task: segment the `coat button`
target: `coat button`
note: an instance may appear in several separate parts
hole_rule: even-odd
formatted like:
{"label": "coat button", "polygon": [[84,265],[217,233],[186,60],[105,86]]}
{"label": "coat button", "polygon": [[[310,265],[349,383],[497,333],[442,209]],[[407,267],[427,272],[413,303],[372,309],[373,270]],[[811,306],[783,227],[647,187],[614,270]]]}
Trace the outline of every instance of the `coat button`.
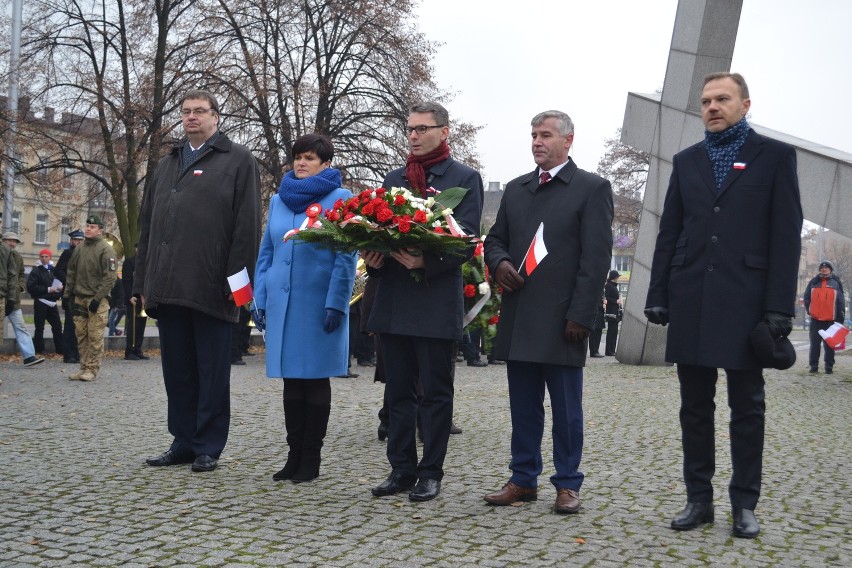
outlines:
{"label": "coat button", "polygon": [[714,271],[714,266],[715,265],[711,264],[707,266],[707,271],[711,272]]}
{"label": "coat button", "polygon": [[714,235],[715,236],[712,236],[710,240],[711,240],[712,243],[716,243],[718,241],[718,237]]}
{"label": "coat button", "polygon": [[714,213],[718,213],[720,211],[720,207],[716,206],[715,206],[713,210]]}

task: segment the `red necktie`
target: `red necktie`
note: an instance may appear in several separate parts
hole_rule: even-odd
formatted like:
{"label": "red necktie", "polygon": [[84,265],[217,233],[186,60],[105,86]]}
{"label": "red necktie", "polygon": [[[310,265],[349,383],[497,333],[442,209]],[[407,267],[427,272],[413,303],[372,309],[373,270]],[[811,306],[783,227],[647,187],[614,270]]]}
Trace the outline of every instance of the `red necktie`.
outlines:
{"label": "red necktie", "polygon": [[541,173],[539,177],[540,181],[540,185],[546,184],[548,182],[552,179],[552,177],[550,173],[546,171]]}

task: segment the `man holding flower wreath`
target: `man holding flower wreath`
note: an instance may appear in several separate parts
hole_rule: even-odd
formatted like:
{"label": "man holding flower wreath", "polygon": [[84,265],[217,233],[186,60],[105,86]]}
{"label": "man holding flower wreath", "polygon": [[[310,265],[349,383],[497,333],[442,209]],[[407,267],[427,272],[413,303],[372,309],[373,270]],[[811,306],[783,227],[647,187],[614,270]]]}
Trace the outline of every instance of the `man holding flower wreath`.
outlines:
{"label": "man holding flower wreath", "polygon": [[[369,331],[378,334],[384,358],[386,377],[386,400],[389,412],[387,454],[392,470],[387,479],[371,491],[375,497],[386,496],[410,490],[409,497],[412,501],[432,500],[439,494],[452,419],[454,343],[462,339],[464,302],[461,265],[472,256],[473,246],[466,256],[433,253],[410,247],[393,251],[387,256],[377,251],[361,251],[370,277],[381,276],[367,327]],[[411,106],[406,129],[411,150],[405,167],[390,172],[384,181],[384,188],[405,187],[425,198],[448,188],[461,187],[468,190],[461,202],[453,210],[453,216],[466,235],[478,235],[483,199],[483,183],[479,173],[451,158],[448,145],[449,121],[447,109],[435,102],[422,102]],[[416,425],[418,403],[415,384],[418,376],[423,388],[420,414],[423,438],[423,457],[417,462]]]}

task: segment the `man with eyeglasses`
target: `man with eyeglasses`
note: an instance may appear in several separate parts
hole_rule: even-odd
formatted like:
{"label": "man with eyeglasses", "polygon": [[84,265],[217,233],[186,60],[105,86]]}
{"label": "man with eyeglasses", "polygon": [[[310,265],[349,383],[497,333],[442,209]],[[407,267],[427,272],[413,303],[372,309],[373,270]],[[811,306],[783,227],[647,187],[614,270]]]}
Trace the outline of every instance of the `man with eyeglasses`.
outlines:
{"label": "man with eyeglasses", "polygon": [[[387,257],[377,251],[361,251],[370,275],[380,279],[367,327],[368,331],[378,334],[386,372],[386,402],[389,413],[387,456],[393,470],[386,480],[371,491],[375,497],[387,496],[410,490],[409,500],[428,501],[439,495],[444,463],[452,422],[453,394],[454,343],[462,339],[463,289],[461,265],[473,255],[472,247],[467,257],[445,256],[411,250],[396,250]],[[454,187],[463,187],[469,190],[452,214],[467,234],[478,235],[483,199],[483,183],[479,173],[451,158],[448,144],[449,122],[447,109],[435,102],[422,102],[411,106],[406,128],[411,151],[405,167],[391,171],[384,180],[384,188],[406,187],[423,197]],[[416,382],[419,378],[423,392],[419,410],[423,440],[423,457],[417,461],[416,430],[418,400]],[[418,281],[409,273],[416,270],[422,277]]]}
{"label": "man with eyeglasses", "polygon": [[228,438],[230,415],[230,360],[232,325],[238,321],[238,312],[226,279],[246,268],[253,275],[260,239],[259,170],[249,149],[233,142],[218,128],[220,119],[218,103],[211,92],[192,89],[181,100],[179,113],[186,136],[159,162],[142,206],[133,290],[133,294],[139,294],[147,315],[158,320],[163,374],[168,401],[168,428],[173,440],[168,451],[145,461],[149,466],[168,466],[192,462],[192,472],[213,472]]}
{"label": "man with eyeglasses", "polygon": [[48,249],[42,249],[39,254],[39,263],[30,273],[27,280],[26,287],[33,300],[35,331],[33,338],[35,349],[38,354],[44,354],[45,349],[44,334],[45,321],[50,325],[56,353],[63,354],[63,342],[62,325],[57,306],[57,302],[61,299],[63,286],[54,274],[54,266],[52,262],[52,252]]}

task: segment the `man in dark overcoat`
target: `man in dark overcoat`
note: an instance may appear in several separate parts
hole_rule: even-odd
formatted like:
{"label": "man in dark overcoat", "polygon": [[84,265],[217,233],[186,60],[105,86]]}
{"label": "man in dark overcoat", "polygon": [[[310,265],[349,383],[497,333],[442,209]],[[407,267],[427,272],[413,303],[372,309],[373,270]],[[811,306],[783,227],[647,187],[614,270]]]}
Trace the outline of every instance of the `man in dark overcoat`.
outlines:
{"label": "man in dark overcoat", "polygon": [[[461,265],[474,254],[472,246],[467,257],[399,250],[386,257],[375,251],[361,251],[370,277],[381,277],[366,329],[379,336],[386,380],[385,400],[389,413],[387,455],[392,471],[385,481],[372,490],[373,496],[382,497],[410,490],[409,500],[426,501],[438,497],[452,421],[453,397],[454,342],[462,340],[463,316],[463,283]],[[391,171],[384,180],[384,188],[402,187],[411,189],[422,197],[453,187],[462,187],[469,190],[452,214],[467,235],[478,235],[483,199],[483,185],[480,173],[451,158],[448,145],[449,121],[447,110],[436,102],[421,102],[411,107],[406,128],[411,150],[405,167]],[[417,378],[424,389],[419,409],[423,440],[423,456],[417,462],[416,425],[418,411]],[[411,270],[419,273],[419,281],[412,277]]]}
{"label": "man in dark overcoat", "polygon": [[549,392],[553,416],[553,457],[556,473],[549,479],[557,490],[556,513],[576,513],[580,507],[579,491],[585,476],[579,471],[583,442],[582,384],[588,338],[601,303],[601,289],[611,262],[613,205],[611,185],[607,180],[578,168],[568,155],[575,129],[569,115],[559,111],[545,111],[532,119],[532,152],[538,169],[508,182],[496,219],[485,240],[485,260],[498,285],[503,288],[501,315],[494,344],[494,358],[506,360],[512,425],[510,479],[503,489],[484,497],[492,505],[508,505],[516,501],[537,500],[537,479],[542,470],[541,444],[543,435],[545,386]]}
{"label": "man in dark overcoat", "polygon": [[774,337],[786,336],[792,330],[800,250],[800,233],[803,219],[797,178],[795,150],[791,146],[755,133],[744,119],[751,105],[745,80],[739,74],[717,73],[706,76],[700,102],[706,139],[675,155],[655,249],[645,312],[651,323],[669,325],[665,360],[677,364],[681,401],[680,418],[688,505],[670,523],[674,530],[688,530],[713,521],[714,427],[714,399],[718,368],[726,369],[728,402],[731,409],[730,434],[733,473],[728,490],[733,513],[733,534],[738,537],[754,538],[760,530],[754,511],[760,494],[765,405],[763,370],[749,337],[760,321],[766,321]]}

